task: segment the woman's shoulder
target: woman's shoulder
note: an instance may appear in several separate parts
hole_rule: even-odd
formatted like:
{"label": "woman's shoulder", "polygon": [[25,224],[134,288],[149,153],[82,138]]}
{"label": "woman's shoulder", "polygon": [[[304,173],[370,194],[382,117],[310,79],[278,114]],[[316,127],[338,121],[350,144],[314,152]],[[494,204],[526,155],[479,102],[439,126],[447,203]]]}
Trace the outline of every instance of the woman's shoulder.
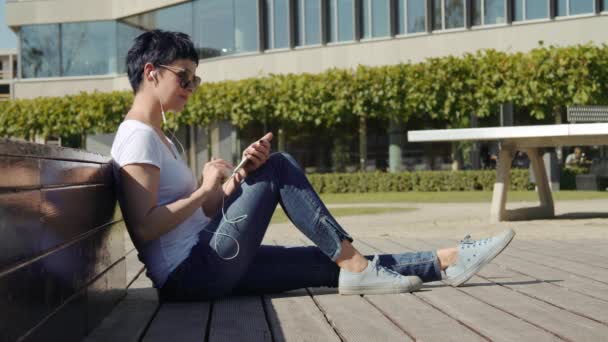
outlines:
{"label": "woman's shoulder", "polygon": [[125,155],[139,154],[147,151],[146,155],[152,154],[156,155],[158,160],[160,155],[159,151],[159,139],[153,128],[137,120],[124,120],[119,126],[113,141],[111,151],[112,158],[120,160],[125,159]]}

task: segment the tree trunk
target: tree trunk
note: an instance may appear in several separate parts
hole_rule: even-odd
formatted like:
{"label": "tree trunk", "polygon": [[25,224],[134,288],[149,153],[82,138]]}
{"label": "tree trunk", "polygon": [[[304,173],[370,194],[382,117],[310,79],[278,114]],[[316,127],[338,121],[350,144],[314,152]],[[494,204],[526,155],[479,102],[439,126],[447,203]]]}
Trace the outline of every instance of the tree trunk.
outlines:
{"label": "tree trunk", "polygon": [[359,125],[359,145],[360,167],[360,171],[365,173],[367,161],[367,124],[365,116],[360,116]]}
{"label": "tree trunk", "polygon": [[402,157],[402,148],[404,140],[404,136],[403,127],[401,121],[395,122],[391,120],[389,124],[388,135],[389,133],[389,172],[393,173],[397,172],[401,172],[403,170]]}

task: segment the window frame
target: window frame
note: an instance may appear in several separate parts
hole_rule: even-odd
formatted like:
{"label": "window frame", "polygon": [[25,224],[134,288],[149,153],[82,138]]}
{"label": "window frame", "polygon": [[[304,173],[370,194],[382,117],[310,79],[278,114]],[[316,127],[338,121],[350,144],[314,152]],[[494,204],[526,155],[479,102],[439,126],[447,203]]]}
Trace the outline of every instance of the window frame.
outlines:
{"label": "window frame", "polygon": [[[471,10],[471,28],[487,27],[504,26],[508,25],[507,20],[507,13],[509,2],[509,0],[502,0],[503,4],[504,16],[505,19],[503,23],[499,23],[487,24],[485,22],[485,2],[488,0],[480,0],[481,2],[481,6],[480,10],[481,16],[481,23],[478,25],[473,24],[474,18],[474,12],[473,14]],[[471,0],[471,7],[473,2]]]}
{"label": "window frame", "polygon": [[[411,32],[413,33],[408,32],[408,15],[409,13],[407,9],[408,8],[408,4],[410,0],[404,0],[404,5],[402,11],[398,11],[403,13],[403,22],[404,32],[402,33],[399,32],[399,27],[397,26],[396,30],[397,32],[396,37],[413,36],[424,34],[430,34],[427,30],[429,18],[428,16],[429,10],[428,12],[429,1],[424,0],[424,30],[417,32]],[[398,21],[400,13],[396,13],[396,19],[399,26],[400,24]],[[400,6],[396,6],[397,9]]]}
{"label": "window frame", "polygon": [[[357,0],[353,0],[351,9],[352,23],[352,39],[343,41],[339,39],[340,33],[339,26],[340,28],[338,9],[338,0],[327,0],[327,10],[329,14],[329,10],[332,4],[335,4],[336,11],[330,17],[328,14],[327,19],[330,25],[327,25],[328,32],[326,33],[327,41],[327,45],[346,44],[356,42],[356,22],[355,18],[356,12]],[[336,41],[331,41],[332,28],[336,29],[335,30],[336,36]]]}
{"label": "window frame", "polygon": [[[391,0],[387,0],[387,6],[389,17],[387,23],[388,27],[388,34],[385,36],[381,36],[375,37],[373,34],[373,12],[374,10],[372,4],[373,0],[361,0],[361,32],[361,36],[360,41],[382,40],[392,38],[391,34],[390,19],[391,14],[392,16],[392,11]],[[367,18],[369,21],[369,30],[370,36],[365,38],[365,30],[364,32],[365,24],[365,14],[363,11],[364,7],[363,2],[367,2],[369,7],[369,12]]]}
{"label": "window frame", "polygon": [[[557,10],[555,14],[555,19],[561,20],[561,19],[569,17],[582,17],[595,15],[597,13],[601,13],[598,8],[596,8],[598,3],[596,1],[592,1],[593,7],[592,11],[587,13],[573,14],[570,13],[570,4],[572,0],[565,0],[566,2],[566,14],[564,15],[557,15]],[[556,2],[555,3],[557,6],[557,0],[551,0]],[[602,11],[606,11],[605,9]]]}
{"label": "window frame", "polygon": [[[527,16],[527,1],[536,1],[534,0],[521,0],[522,2],[522,20],[515,20],[515,13],[513,13],[513,16],[512,25],[518,25],[521,23],[526,22],[530,23],[548,21],[552,20],[551,17],[550,8],[551,10],[550,3],[556,0],[546,0],[547,16],[544,18],[528,19]],[[518,0],[509,0],[513,2]]]}
{"label": "window frame", "polygon": [[[265,29],[269,31],[260,33],[262,35],[269,34],[269,37],[264,37],[270,40],[265,42],[266,46],[262,47],[261,51],[284,51],[290,49],[290,34],[291,33],[287,32],[287,45],[284,47],[276,47],[275,26],[275,15],[274,8],[276,0],[269,0],[271,6],[266,6],[265,20],[266,22]],[[287,5],[286,22],[287,30],[290,31],[290,22],[289,5]],[[258,15],[258,28],[262,27],[260,20],[262,19]]]}
{"label": "window frame", "polygon": [[[463,2],[463,26],[461,27],[450,28],[446,28],[445,11],[445,4],[446,0],[440,0],[441,6],[441,28],[439,29],[432,29],[432,32],[436,32],[440,31],[443,32],[447,32],[467,30],[467,3],[471,3],[470,2],[469,0],[462,0]],[[434,22],[433,24],[432,22],[431,27],[433,26]],[[432,20],[434,19],[433,17]]]}
{"label": "window frame", "polygon": [[306,44],[306,10],[305,12],[306,5],[306,1],[314,1],[312,0],[301,0],[298,7],[298,1],[296,1],[296,44],[293,45],[295,49],[323,46],[323,34],[325,34],[323,31],[322,17],[323,5],[323,0],[313,0],[319,2],[318,24],[319,36],[319,43],[311,44]]}

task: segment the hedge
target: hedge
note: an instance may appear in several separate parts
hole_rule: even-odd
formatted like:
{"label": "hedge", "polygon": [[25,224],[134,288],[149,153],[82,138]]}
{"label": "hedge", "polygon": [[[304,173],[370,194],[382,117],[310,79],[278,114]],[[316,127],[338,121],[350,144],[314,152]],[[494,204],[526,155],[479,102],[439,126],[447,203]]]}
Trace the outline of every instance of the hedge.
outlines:
{"label": "hedge", "polygon": [[[532,116],[538,119],[553,115],[574,104],[608,104],[608,44],[598,46],[590,44],[568,47],[541,46],[527,53],[509,53],[492,50],[484,50],[458,57],[452,56],[428,59],[423,62],[374,67],[360,66],[353,70],[333,69],[317,74],[301,74],[271,75],[247,79],[204,84],[194,93],[183,112],[169,116],[171,127],[194,124],[203,125],[222,119],[229,120],[240,128],[251,122],[263,122],[284,127],[300,127],[303,123],[327,127],[340,127],[346,122],[356,123],[363,118],[375,118],[407,122],[410,117],[444,121],[451,127],[467,127],[471,112],[482,118],[494,114],[501,103],[511,102],[516,106],[529,109]],[[107,93],[84,93],[57,98],[41,98],[0,102],[0,136],[30,137],[34,135],[53,136],[81,135],[113,132],[132,103],[131,91]]]}
{"label": "hedge", "polygon": [[[494,185],[496,170],[465,170],[463,171],[424,171],[393,173],[384,173],[380,172],[370,173],[350,173],[312,174],[308,175],[309,180],[318,193],[353,193],[423,191],[429,192],[444,191],[491,191]],[[529,171],[525,169],[511,169],[511,175],[510,190],[533,190],[535,185],[529,182]]]}

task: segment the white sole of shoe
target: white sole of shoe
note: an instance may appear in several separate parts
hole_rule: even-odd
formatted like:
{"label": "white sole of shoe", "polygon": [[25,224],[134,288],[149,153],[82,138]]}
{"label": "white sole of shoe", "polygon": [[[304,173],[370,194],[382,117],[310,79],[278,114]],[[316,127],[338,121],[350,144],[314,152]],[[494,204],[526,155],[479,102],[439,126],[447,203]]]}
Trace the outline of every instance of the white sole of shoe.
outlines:
{"label": "white sole of shoe", "polygon": [[492,260],[499,254],[508,246],[515,236],[515,232],[511,229],[510,233],[505,240],[502,245],[497,248],[491,253],[487,255],[484,259],[480,259],[477,263],[470,267],[468,271],[464,272],[460,276],[450,279],[444,279],[444,282],[451,286],[456,287],[460,286],[468,280],[482,268]]}

